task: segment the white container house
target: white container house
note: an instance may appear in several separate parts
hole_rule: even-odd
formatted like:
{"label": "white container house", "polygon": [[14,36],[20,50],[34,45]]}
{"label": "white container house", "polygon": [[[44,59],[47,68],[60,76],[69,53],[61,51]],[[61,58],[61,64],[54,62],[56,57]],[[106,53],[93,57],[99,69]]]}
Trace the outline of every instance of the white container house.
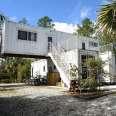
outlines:
{"label": "white container house", "polygon": [[[9,21],[5,21],[3,24],[1,34],[1,46],[0,44],[1,50],[1,55],[4,56],[13,56],[34,57],[43,58],[45,59],[50,58],[53,62],[57,69],[63,82],[64,82],[66,86],[70,87],[70,83],[69,74],[67,74],[67,70],[69,69],[69,65],[70,63],[74,64],[78,67],[87,57],[91,57],[96,58],[98,57],[99,48],[99,44],[98,40],[90,38],[82,37],[75,35],[58,31],[51,29],[38,27],[34,27],[27,25],[25,25]],[[34,65],[34,63],[32,64],[34,67],[38,67],[38,73],[41,69],[41,66],[45,63],[46,65],[46,62],[44,61],[37,61],[40,62],[38,66]],[[42,62],[42,65],[40,65],[41,64]],[[35,73],[37,72],[36,70]]]}

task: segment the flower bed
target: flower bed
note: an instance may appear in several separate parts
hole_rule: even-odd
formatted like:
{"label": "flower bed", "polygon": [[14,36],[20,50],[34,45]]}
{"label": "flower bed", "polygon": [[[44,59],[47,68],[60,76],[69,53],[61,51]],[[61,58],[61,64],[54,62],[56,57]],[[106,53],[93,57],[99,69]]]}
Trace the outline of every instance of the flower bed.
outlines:
{"label": "flower bed", "polygon": [[81,93],[79,92],[74,92],[76,93],[72,92],[70,94],[71,96],[76,97],[83,99],[93,99],[97,98],[111,94],[112,92],[100,90],[96,91],[82,91]]}

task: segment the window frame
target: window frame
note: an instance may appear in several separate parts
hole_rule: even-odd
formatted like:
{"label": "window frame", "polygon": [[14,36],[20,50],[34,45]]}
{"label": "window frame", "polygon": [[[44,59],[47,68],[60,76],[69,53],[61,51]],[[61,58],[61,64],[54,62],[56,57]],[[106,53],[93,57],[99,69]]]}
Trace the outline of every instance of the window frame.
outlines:
{"label": "window frame", "polygon": [[[18,30],[17,34],[18,40],[23,40],[36,42],[37,40],[37,32],[34,32],[22,30]],[[20,34],[21,32],[25,32],[26,34],[26,39],[24,39],[20,38],[19,32]],[[32,35],[33,33],[33,37]],[[32,40],[32,38],[33,38],[33,39]]]}
{"label": "window frame", "polygon": [[[24,31],[18,30],[18,40],[27,40],[28,36],[27,38],[28,35],[26,31]],[[21,34],[23,31],[23,34],[26,33],[26,38],[25,39],[21,37],[22,35]]]}
{"label": "window frame", "polygon": [[89,46],[94,47],[98,47],[98,43],[97,42],[89,41]]}

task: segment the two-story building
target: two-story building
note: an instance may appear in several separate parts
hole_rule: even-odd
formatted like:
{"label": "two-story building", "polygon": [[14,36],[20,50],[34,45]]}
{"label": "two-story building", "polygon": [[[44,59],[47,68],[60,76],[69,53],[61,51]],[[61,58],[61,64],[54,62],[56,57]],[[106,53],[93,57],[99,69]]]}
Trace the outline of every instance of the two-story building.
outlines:
{"label": "two-story building", "polygon": [[[74,64],[78,67],[81,63],[85,61],[85,59],[90,57],[95,59],[98,58],[99,47],[99,43],[98,40],[92,38],[82,37],[75,35],[58,31],[57,31],[53,29],[38,27],[34,27],[27,25],[25,25],[9,21],[4,21],[4,23],[2,23],[1,37],[0,44],[1,55],[4,56],[16,56],[31,57],[35,57],[41,59],[46,59],[48,63],[48,59],[52,59],[51,60],[56,68],[60,75],[61,80],[65,83],[65,85],[69,87],[70,85],[70,77],[68,73],[69,66],[70,64]],[[42,69],[40,67],[43,65],[35,66],[36,65],[33,66],[33,70],[38,70],[34,68]],[[86,70],[82,69],[83,74],[83,78],[85,76],[86,78]],[[48,69],[46,70],[50,71],[49,66],[47,66]],[[37,64],[43,61],[39,60]],[[32,76],[35,75],[33,71]],[[45,63],[46,65],[48,64],[46,63]],[[37,73],[41,73],[41,71],[40,72]]]}

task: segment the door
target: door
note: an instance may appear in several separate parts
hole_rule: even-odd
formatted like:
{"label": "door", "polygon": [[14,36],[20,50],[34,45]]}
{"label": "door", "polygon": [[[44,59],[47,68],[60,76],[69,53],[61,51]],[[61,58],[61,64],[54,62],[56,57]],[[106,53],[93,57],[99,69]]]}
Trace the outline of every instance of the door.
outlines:
{"label": "door", "polygon": [[88,59],[95,59],[95,57],[91,55],[81,55],[81,59],[82,69],[82,79],[86,79],[87,77],[87,72],[88,74],[87,70],[86,61]]}
{"label": "door", "polygon": [[52,37],[48,37],[48,52],[51,52],[52,46]]}
{"label": "door", "polygon": [[81,58],[82,70],[82,79],[86,79],[87,77],[87,68],[85,64],[87,57],[86,55],[82,55]]}

